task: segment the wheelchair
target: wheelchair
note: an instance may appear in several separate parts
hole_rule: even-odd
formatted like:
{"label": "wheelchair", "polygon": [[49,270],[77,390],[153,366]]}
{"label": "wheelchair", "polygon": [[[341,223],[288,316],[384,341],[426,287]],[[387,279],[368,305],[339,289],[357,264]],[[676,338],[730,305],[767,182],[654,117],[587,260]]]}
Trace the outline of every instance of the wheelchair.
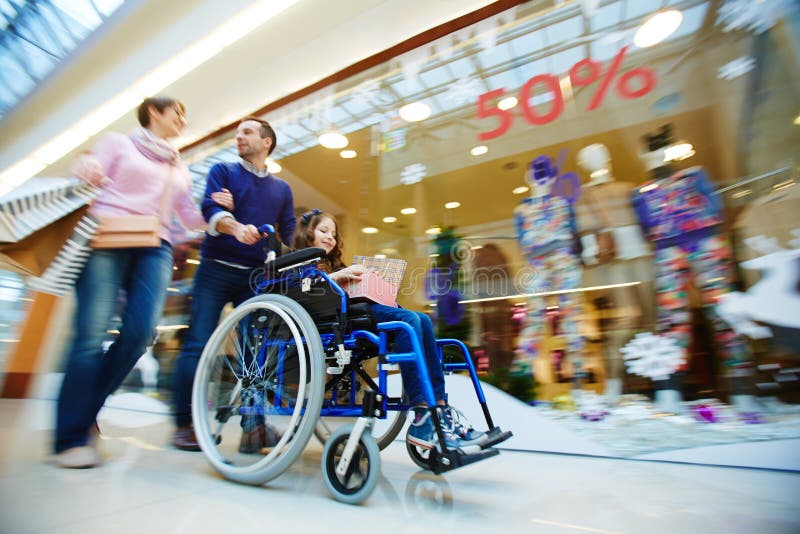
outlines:
{"label": "wheelchair", "polygon": [[[420,341],[407,324],[399,321],[376,323],[368,302],[352,299],[315,264],[326,254],[321,248],[311,248],[285,254],[269,262],[256,286],[256,295],[238,306],[220,322],[203,351],[193,383],[192,418],[199,445],[209,462],[224,478],[244,484],[262,485],[282,474],[301,454],[314,433],[324,444],[321,463],[326,486],[336,500],[356,505],[369,497],[377,483],[381,470],[380,450],[389,445],[403,428],[410,405],[406,403],[399,374],[392,371],[400,361],[415,362],[422,378],[423,388],[441,445],[429,450],[406,445],[410,456],[418,466],[438,474],[499,454],[493,446],[512,436],[494,425],[468,349],[460,340],[437,339],[440,361],[445,347],[452,347],[463,356],[463,362],[443,363],[445,372],[468,371],[488,427],[487,438],[473,454],[447,449]],[[392,337],[404,329],[412,342],[413,351],[406,353],[394,352]],[[255,451],[243,437],[255,433],[261,446]],[[354,423],[337,426],[332,422],[350,421]]]}

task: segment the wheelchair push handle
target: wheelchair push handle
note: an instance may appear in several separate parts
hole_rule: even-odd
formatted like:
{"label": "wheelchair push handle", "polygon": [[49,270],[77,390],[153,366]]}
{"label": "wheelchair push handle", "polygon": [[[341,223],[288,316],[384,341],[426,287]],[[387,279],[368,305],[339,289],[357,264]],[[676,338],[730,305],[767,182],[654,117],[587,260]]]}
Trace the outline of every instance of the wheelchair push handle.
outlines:
{"label": "wheelchair push handle", "polygon": [[257,227],[258,232],[264,237],[266,254],[265,263],[268,263],[274,260],[281,252],[281,244],[277,237],[274,226],[270,224],[264,224]]}
{"label": "wheelchair push handle", "polygon": [[273,225],[269,224],[264,224],[258,227],[258,232],[262,234],[267,234],[267,236],[276,234],[275,233],[275,229]]}

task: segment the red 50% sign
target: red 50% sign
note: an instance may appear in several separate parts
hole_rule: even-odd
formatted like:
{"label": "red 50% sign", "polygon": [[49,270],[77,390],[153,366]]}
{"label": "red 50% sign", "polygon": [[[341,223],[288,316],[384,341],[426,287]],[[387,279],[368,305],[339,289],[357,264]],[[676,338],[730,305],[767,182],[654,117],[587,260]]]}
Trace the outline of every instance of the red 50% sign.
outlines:
{"label": "red 50% sign", "polygon": [[[626,99],[638,98],[651,92],[656,87],[657,77],[654,71],[648,68],[636,68],[616,77],[629,47],[624,47],[614,57],[608,70],[603,74],[602,64],[588,57],[574,64],[568,72],[571,84],[576,87],[587,86],[599,80],[600,84],[592,96],[586,111],[594,110],[602,103],[609,89],[614,82],[617,94]],[[519,93],[522,112],[526,120],[533,125],[544,125],[558,118],[563,111],[564,101],[559,78],[552,74],[540,74],[529,79],[520,89]],[[493,104],[493,100],[505,95],[505,89],[500,88],[483,94],[477,100],[477,118],[497,117],[500,122],[496,129],[478,134],[478,140],[490,140],[502,135],[512,126],[513,116],[511,109],[502,110]],[[551,92],[550,109],[545,113],[540,113],[530,102],[534,89],[541,85]]]}

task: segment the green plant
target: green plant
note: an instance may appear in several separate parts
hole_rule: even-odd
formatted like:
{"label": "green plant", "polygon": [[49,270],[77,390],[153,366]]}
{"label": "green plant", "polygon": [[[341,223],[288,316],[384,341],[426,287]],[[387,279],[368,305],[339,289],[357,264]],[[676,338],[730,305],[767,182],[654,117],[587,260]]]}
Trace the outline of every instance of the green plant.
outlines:
{"label": "green plant", "polygon": [[529,403],[535,399],[536,393],[537,383],[533,375],[526,373],[512,372],[507,368],[502,368],[491,372],[484,376],[482,380],[502,390],[520,400],[524,402]]}

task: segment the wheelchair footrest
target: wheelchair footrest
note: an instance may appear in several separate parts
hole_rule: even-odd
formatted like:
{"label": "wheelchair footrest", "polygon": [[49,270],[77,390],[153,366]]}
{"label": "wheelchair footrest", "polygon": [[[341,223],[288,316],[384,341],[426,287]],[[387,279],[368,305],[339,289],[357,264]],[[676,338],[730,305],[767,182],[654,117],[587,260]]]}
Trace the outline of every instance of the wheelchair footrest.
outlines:
{"label": "wheelchair footrest", "polygon": [[488,440],[481,444],[481,449],[486,449],[504,441],[508,439],[514,435],[511,431],[502,431],[499,427],[495,427],[487,432]]}
{"label": "wheelchair footrest", "polygon": [[500,451],[496,449],[486,449],[470,454],[466,454],[456,450],[449,451],[449,455],[445,456],[437,455],[435,463],[431,466],[433,472],[438,474],[458,468],[467,465],[498,455]]}

